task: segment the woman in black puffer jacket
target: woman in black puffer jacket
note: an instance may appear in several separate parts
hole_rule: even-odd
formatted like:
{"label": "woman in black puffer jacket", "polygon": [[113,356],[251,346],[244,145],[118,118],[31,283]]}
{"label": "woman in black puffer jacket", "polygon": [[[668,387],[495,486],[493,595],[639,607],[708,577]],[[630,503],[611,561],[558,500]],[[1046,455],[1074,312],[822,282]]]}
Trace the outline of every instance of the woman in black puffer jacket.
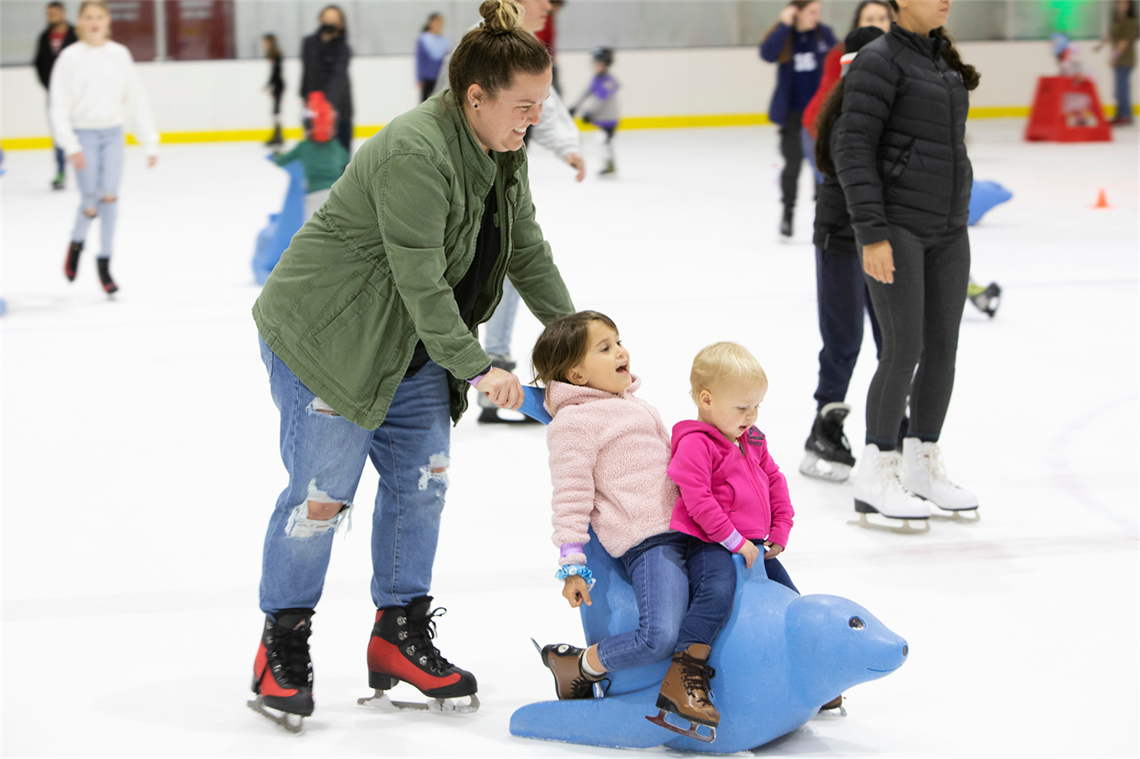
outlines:
{"label": "woman in black puffer jacket", "polygon": [[[969,92],[979,84],[978,71],[964,63],[943,28],[951,0],[898,0],[898,20],[889,33],[862,47],[845,77],[842,110],[831,145],[836,174],[842,187],[883,341],[880,363],[868,392],[866,448],[855,484],[855,510],[899,518],[928,518],[930,502],[948,512],[977,510],[977,497],[949,481],[939,460],[938,441],[952,392],[960,320],[966,298],[970,259],[967,224],[972,172],[964,141]],[[900,457],[896,441],[910,394],[910,424]]]}

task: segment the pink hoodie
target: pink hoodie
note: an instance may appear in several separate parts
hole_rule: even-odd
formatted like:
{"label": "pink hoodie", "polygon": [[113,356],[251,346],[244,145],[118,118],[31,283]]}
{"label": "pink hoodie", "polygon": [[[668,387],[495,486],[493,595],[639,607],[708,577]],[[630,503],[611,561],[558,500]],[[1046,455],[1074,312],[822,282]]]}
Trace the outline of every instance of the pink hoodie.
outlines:
{"label": "pink hoodie", "polygon": [[709,542],[717,542],[736,553],[747,538],[757,545],[766,538],[786,548],[794,515],[785,478],[768,452],[765,436],[753,425],[740,437],[743,447],[732,443],[713,426],[699,421],[692,420],[679,423],[673,427],[672,458],[667,473],[678,486],[681,494],[674,507],[671,528]]}
{"label": "pink hoodie", "polygon": [[561,550],[560,564],[586,564],[582,549],[588,538],[587,529],[591,524],[602,546],[615,559],[648,537],[667,532],[678,490],[666,473],[670,457],[669,433],[653,406],[632,396],[642,383],[635,375],[631,386],[619,395],[556,381],[546,388],[546,404],[553,417],[546,431],[553,490],[553,541]]}

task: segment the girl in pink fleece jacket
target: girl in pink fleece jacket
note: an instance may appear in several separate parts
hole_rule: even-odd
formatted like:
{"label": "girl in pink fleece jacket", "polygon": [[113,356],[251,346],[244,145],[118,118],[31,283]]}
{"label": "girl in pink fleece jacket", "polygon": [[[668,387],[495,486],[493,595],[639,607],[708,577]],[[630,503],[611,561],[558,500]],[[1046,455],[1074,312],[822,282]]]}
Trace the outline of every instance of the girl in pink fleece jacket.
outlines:
{"label": "girl in pink fleece jacket", "polygon": [[[553,417],[547,432],[553,490],[553,541],[561,550],[559,578],[564,580],[563,594],[574,608],[590,602],[591,575],[583,551],[591,525],[602,547],[625,565],[638,602],[640,629],[612,636],[584,650],[567,644],[549,645],[541,650],[544,664],[552,670],[559,698],[591,698],[592,684],[604,678],[606,672],[630,669],[674,657],[657,703],[659,708],[714,728],[720,719],[709,698],[707,661],[712,640],[731,610],[734,582],[725,595],[707,595],[690,603],[691,548],[705,543],[669,529],[678,490],[668,476],[670,445],[668,432],[655,408],[633,396],[641,382],[630,373],[630,354],[622,345],[614,322],[600,313],[588,311],[561,318],[547,326],[534,347],[532,360],[537,378],[546,386],[546,404]],[[664,722],[663,713],[652,720],[670,729],[689,734]]]}
{"label": "girl in pink fleece jacket", "polygon": [[671,520],[672,528],[710,544],[707,571],[714,576],[710,582],[735,584],[736,575],[731,556],[739,552],[750,569],[763,547],[767,576],[799,593],[776,557],[785,549],[794,518],[786,480],[769,453],[765,436],[753,425],[768,388],[767,376],[758,361],[739,344],[723,342],[703,348],[694,359],[691,375],[691,394],[698,408],[698,420],[680,422],[673,427],[672,459],[667,472],[680,491]]}

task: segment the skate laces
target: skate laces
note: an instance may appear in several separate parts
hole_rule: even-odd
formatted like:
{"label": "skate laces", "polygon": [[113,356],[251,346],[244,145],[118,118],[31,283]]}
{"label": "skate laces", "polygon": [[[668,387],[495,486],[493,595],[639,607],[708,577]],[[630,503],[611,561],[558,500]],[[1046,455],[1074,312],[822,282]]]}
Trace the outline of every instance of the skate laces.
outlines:
{"label": "skate laces", "polygon": [[434,609],[420,620],[414,620],[409,616],[409,631],[408,635],[411,643],[406,649],[410,649],[409,656],[419,653],[418,659],[421,666],[427,666],[436,671],[441,672],[445,671],[452,666],[442,655],[432,642],[437,634],[435,619],[445,615],[447,610],[443,607]]}
{"label": "skate laces", "polygon": [[843,430],[843,426],[841,423],[829,422],[825,420],[822,426],[823,437],[829,444],[832,450],[843,450],[850,451],[850,445],[848,439]]}
{"label": "skate laces", "polygon": [[267,642],[267,657],[279,665],[286,674],[290,683],[295,685],[311,683],[311,662],[308,641],[311,634],[311,626],[307,620],[292,629],[276,624],[271,638]]}
{"label": "skate laces", "polygon": [[903,481],[908,471],[905,459],[896,451],[881,452],[877,464],[881,477],[884,492],[889,489],[892,481],[900,488],[905,489]]}
{"label": "skate laces", "polygon": [[940,447],[936,444],[932,444],[926,452],[919,452],[919,459],[932,478],[936,481],[948,486],[955,487],[946,474],[945,467],[940,454]]}
{"label": "skate laces", "polygon": [[696,697],[697,701],[711,705],[709,681],[715,676],[715,669],[686,653],[681,653],[680,658],[682,683],[688,696],[694,696],[694,691],[700,691],[704,695]]}

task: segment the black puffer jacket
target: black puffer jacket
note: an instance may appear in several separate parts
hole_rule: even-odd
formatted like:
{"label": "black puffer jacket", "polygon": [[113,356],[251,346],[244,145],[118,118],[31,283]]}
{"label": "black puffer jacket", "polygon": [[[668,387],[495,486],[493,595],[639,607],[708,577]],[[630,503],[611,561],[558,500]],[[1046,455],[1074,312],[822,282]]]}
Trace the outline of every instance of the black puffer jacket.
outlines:
{"label": "black puffer jacket", "polygon": [[836,124],[832,155],[859,245],[867,245],[888,239],[889,226],[898,225],[919,236],[966,225],[972,181],[972,170],[963,139],[968,109],[968,93],[958,73],[946,63],[941,53],[942,39],[919,36],[893,24],[890,33],[863,47],[851,65],[846,77],[842,113]]}
{"label": "black puffer jacket", "polygon": [[[819,187],[817,194],[813,242],[816,247],[829,253],[847,256],[857,256],[857,250],[855,238],[847,208],[844,192],[838,180],[832,176],[824,175],[824,181]],[[833,130],[831,134],[831,151],[834,155],[837,132]]]}

